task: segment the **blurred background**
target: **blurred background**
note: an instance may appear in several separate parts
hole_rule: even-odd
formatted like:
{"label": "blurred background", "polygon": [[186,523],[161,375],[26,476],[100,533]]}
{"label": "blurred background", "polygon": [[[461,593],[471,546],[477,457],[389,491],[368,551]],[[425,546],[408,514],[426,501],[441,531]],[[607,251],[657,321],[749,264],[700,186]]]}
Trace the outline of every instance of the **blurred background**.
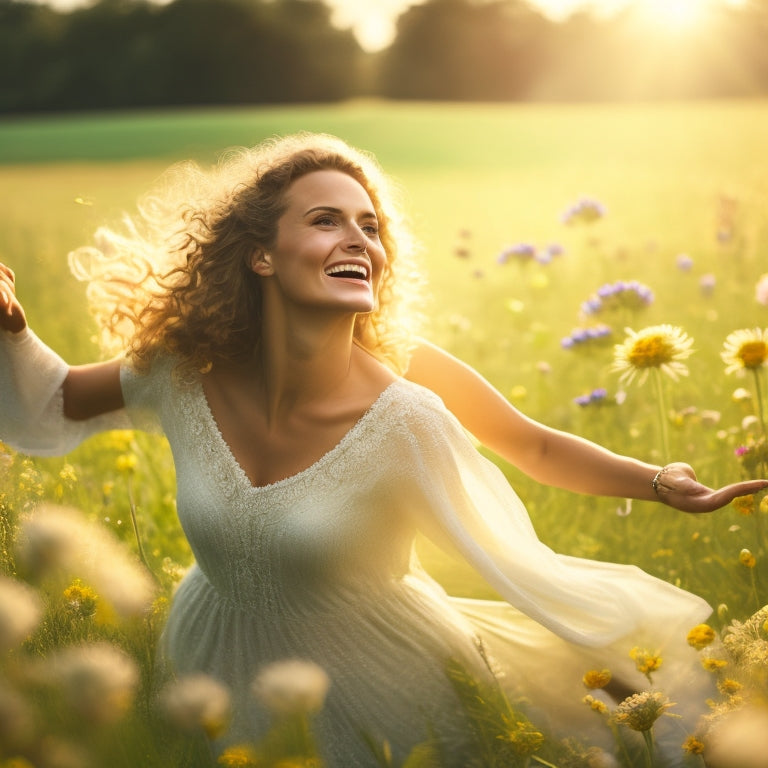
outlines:
{"label": "blurred background", "polygon": [[0,114],[171,106],[315,103],[364,98],[467,101],[585,101],[755,97],[768,93],[768,0],[528,0],[197,0],[101,0],[97,2],[0,0]]}

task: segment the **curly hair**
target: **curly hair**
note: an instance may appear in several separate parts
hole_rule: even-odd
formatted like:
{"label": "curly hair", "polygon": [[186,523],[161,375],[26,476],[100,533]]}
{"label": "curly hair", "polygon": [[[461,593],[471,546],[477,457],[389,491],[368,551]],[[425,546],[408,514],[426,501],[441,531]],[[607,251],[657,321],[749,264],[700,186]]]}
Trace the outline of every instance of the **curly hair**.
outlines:
{"label": "curly hair", "polygon": [[102,347],[128,353],[137,369],[146,369],[159,354],[175,355],[184,369],[205,371],[218,361],[238,361],[252,356],[261,339],[261,279],[250,269],[250,258],[256,249],[269,249],[276,239],[278,221],[286,207],[286,193],[294,180],[318,170],[339,170],[356,180],[367,192],[378,218],[380,238],[388,258],[374,311],[356,316],[354,340],[399,374],[406,368],[414,330],[416,289],[422,284],[414,264],[415,246],[392,193],[392,186],[373,157],[332,136],[321,134],[298,134],[268,141],[254,148],[231,151],[208,173],[192,162],[176,165],[163,175],[157,189],[140,200],[137,218],[124,217],[122,232],[101,226],[94,235],[95,245],[81,248],[68,255],[74,276],[88,282],[87,297],[102,334]]}

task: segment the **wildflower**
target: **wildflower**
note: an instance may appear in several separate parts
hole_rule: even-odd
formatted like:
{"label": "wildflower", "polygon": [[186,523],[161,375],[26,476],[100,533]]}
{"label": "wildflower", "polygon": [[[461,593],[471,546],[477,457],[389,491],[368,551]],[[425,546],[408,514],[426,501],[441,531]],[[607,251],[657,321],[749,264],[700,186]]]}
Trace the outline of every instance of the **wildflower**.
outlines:
{"label": "wildflower", "polygon": [[41,618],[42,612],[41,602],[36,592],[28,586],[15,580],[0,576],[0,654],[14,647],[28,637],[36,628]]}
{"label": "wildflower", "polygon": [[658,669],[662,666],[663,660],[659,655],[651,653],[646,649],[637,647],[632,648],[629,654],[630,658],[634,660],[637,670],[650,679],[650,674]]}
{"label": "wildflower", "polygon": [[602,701],[598,699],[591,695],[587,695],[581,700],[586,704],[594,711],[600,714],[605,714],[608,710],[607,705]]}
{"label": "wildflower", "polygon": [[721,693],[725,695],[733,695],[742,689],[741,683],[731,678],[725,678],[718,683],[718,688]]}
{"label": "wildflower", "polygon": [[604,217],[607,211],[604,205],[592,198],[585,197],[568,207],[561,217],[562,222],[567,225],[590,224]]}
{"label": "wildflower", "polygon": [[535,260],[539,263],[545,265],[551,263],[553,259],[562,255],[564,251],[563,247],[557,243],[552,243],[536,251]]}
{"label": "wildflower", "polygon": [[522,385],[514,385],[509,392],[509,397],[511,400],[518,401],[524,400],[528,397],[528,392],[526,387]]}
{"label": "wildflower", "polygon": [[63,595],[66,602],[71,611],[78,616],[85,618],[93,616],[96,611],[98,599],[97,595],[93,589],[86,585],[79,579],[75,579],[71,585],[64,590]]}
{"label": "wildflower", "polygon": [[593,315],[609,311],[625,310],[636,311],[644,308],[652,304],[655,296],[649,287],[636,281],[624,281],[620,280],[613,283],[605,284],[598,289],[595,295],[591,296],[581,307],[582,313],[586,315]]}
{"label": "wildflower", "polygon": [[120,616],[138,615],[148,608],[153,598],[154,585],[147,571],[138,564],[119,541],[100,525],[88,522],[84,516],[75,510],[53,506],[40,506],[29,516],[22,521],[16,548],[17,561],[22,569],[34,578],[41,579],[62,573],[78,576],[95,588]]}
{"label": "wildflower", "polygon": [[701,666],[707,671],[712,672],[716,672],[728,666],[728,662],[726,660],[709,657],[701,657]]}
{"label": "wildflower", "polygon": [[322,708],[330,682],[324,670],[313,662],[296,659],[272,663],[261,670],[253,684],[253,692],[273,712],[279,714],[312,713]]}
{"label": "wildflower", "polygon": [[596,388],[586,395],[584,395],[574,398],[574,403],[582,407],[593,405],[604,405],[607,401],[607,390],[604,388]]}
{"label": "wildflower", "polygon": [[745,548],[740,551],[739,558],[739,562],[743,565],[748,568],[754,568],[756,564],[756,559],[749,549]]}
{"label": "wildflower", "polygon": [[167,719],[177,728],[184,731],[190,731],[201,728],[210,739],[219,738],[226,730],[231,716],[231,704],[229,691],[223,684],[211,677],[201,673],[179,678],[165,687],[160,695],[160,706]]}
{"label": "wildflower", "polygon": [[693,340],[678,327],[665,324],[646,328],[638,332],[627,328],[628,337],[623,344],[616,345],[612,371],[621,373],[620,382],[629,384],[638,376],[638,384],[643,385],[652,367],[658,369],[675,380],[680,376],[688,375],[688,368],[682,361],[691,355]]}
{"label": "wildflower", "polygon": [[48,681],[58,686],[68,705],[83,718],[99,724],[108,724],[116,722],[126,714],[133,701],[139,680],[139,670],[134,660],[116,647],[106,643],[96,643],[88,645],[72,646],[53,653],[43,665],[43,673]]}
{"label": "wildflower", "polygon": [[703,295],[707,296],[712,294],[716,285],[716,279],[715,275],[708,273],[709,274],[702,275],[699,282],[700,289]]}
{"label": "wildflower", "polygon": [[704,752],[704,743],[691,734],[685,741],[682,746],[684,751],[688,754],[697,755],[702,755]]}
{"label": "wildflower", "polygon": [[574,329],[570,334],[561,340],[561,347],[567,350],[576,349],[576,350],[597,348],[605,346],[611,343],[612,329],[603,323],[595,326],[578,328]]}
{"label": "wildflower", "polygon": [[714,640],[716,636],[715,630],[707,624],[703,623],[697,625],[690,630],[687,635],[687,641],[689,645],[698,650],[700,650],[711,644]]}
{"label": "wildflower", "polygon": [[138,465],[138,459],[136,455],[132,453],[119,454],[115,460],[115,464],[117,471],[123,474],[132,474]]}
{"label": "wildflower", "polygon": [[603,688],[609,684],[612,678],[610,670],[606,669],[600,670],[590,670],[585,673],[582,680],[584,686],[588,689],[599,689]]}
{"label": "wildflower", "polygon": [[753,514],[755,507],[755,499],[753,494],[735,497],[731,503],[731,506],[740,514],[744,516],[749,516]]}
{"label": "wildflower", "polygon": [[735,402],[744,402],[748,401],[752,399],[752,393],[748,390],[742,387],[740,387],[733,391],[731,398]]}
{"label": "wildflower", "polygon": [[497,263],[502,264],[506,264],[512,261],[516,261],[520,263],[527,263],[534,259],[536,252],[536,247],[532,244],[524,242],[505,247],[497,258]]}
{"label": "wildflower", "polygon": [[658,718],[665,714],[667,709],[675,705],[671,703],[666,695],[658,691],[646,691],[629,696],[619,704],[614,714],[615,721],[636,731],[643,732],[651,729]]}
{"label": "wildflower", "polygon": [[692,258],[688,254],[682,253],[676,257],[676,265],[681,271],[686,272],[690,271],[694,263]]}
{"label": "wildflower", "polygon": [[537,751],[543,744],[545,740],[544,735],[539,731],[527,719],[515,719],[514,723],[508,723],[509,729],[502,735],[498,737],[511,745],[514,752],[520,755],[528,755]]}
{"label": "wildflower", "polygon": [[768,361],[768,329],[753,328],[755,329],[743,329],[732,332],[726,337],[721,354],[721,358],[726,364],[725,374],[729,374],[742,369],[756,370],[765,366]]}
{"label": "wildflower", "polygon": [[764,306],[768,306],[768,272],[759,278],[755,288],[755,300],[760,304]]}
{"label": "wildflower", "polygon": [[256,768],[259,764],[258,756],[253,748],[249,745],[237,745],[229,747],[223,751],[217,760],[218,765],[224,766],[226,768]]}

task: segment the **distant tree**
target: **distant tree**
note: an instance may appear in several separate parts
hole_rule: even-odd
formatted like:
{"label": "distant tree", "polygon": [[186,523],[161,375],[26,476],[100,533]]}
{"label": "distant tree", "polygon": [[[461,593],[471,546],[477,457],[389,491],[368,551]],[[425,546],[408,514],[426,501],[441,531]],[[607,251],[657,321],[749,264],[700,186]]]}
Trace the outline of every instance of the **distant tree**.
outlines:
{"label": "distant tree", "polygon": [[535,80],[551,43],[551,23],[524,3],[511,0],[429,0],[423,4],[411,6],[398,20],[396,40],[381,59],[380,86],[385,95],[399,98],[420,99],[498,100],[524,97]]}
{"label": "distant tree", "polygon": [[164,6],[145,0],[101,0],[94,5],[65,13],[18,0],[0,0],[0,112],[131,107],[141,106],[324,101],[358,95],[357,74],[364,54],[350,31],[333,27],[329,9],[319,0],[176,0]]}

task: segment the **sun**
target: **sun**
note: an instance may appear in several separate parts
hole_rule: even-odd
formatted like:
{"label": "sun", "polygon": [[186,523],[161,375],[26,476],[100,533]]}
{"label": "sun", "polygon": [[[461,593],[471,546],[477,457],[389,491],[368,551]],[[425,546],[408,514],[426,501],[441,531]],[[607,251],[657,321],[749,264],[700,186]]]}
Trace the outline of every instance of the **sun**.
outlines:
{"label": "sun", "polygon": [[641,0],[638,4],[643,15],[649,20],[664,27],[679,29],[685,29],[694,26],[700,22],[705,14],[705,7],[707,3],[703,0]]}

